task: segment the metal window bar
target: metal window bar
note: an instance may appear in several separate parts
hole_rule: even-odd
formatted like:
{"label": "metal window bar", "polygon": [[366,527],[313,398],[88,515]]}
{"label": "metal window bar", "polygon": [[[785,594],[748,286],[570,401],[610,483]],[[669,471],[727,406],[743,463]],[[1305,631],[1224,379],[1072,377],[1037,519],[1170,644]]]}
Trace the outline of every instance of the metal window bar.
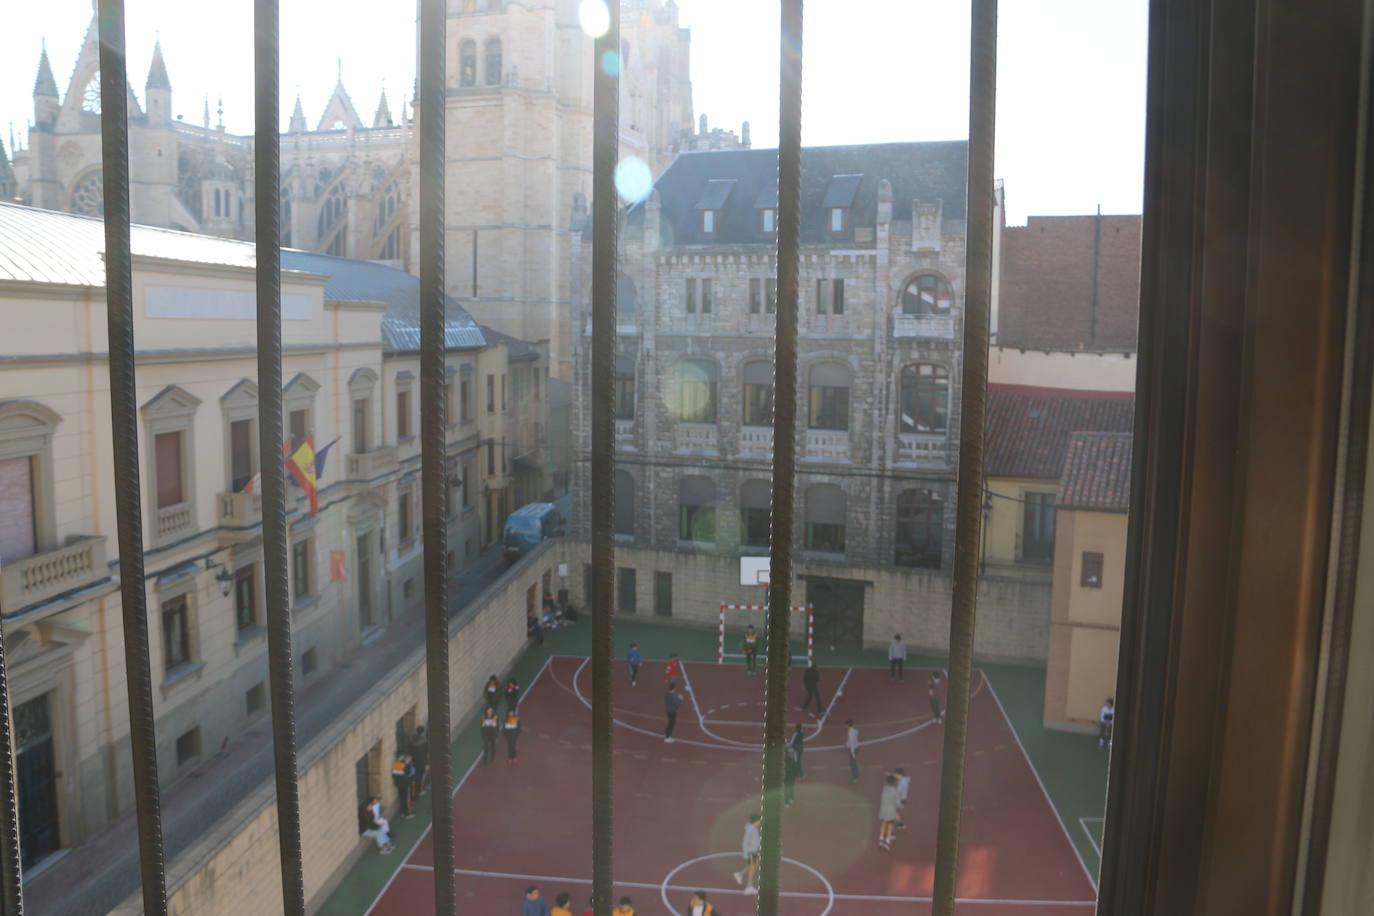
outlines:
{"label": "metal window bar", "polygon": [[4,818],[0,825],[0,912],[7,916],[23,914],[22,884],[22,867],[18,829],[15,757],[4,649],[3,627],[0,625],[0,801],[3,805],[0,815]]}
{"label": "metal window bar", "polygon": [[130,736],[144,913],[167,913],[163,843],[144,578],[143,543],[138,447],[128,161],[127,85],[124,8],[123,0],[99,0],[98,11],[106,284],[113,458],[122,616],[130,726]]}

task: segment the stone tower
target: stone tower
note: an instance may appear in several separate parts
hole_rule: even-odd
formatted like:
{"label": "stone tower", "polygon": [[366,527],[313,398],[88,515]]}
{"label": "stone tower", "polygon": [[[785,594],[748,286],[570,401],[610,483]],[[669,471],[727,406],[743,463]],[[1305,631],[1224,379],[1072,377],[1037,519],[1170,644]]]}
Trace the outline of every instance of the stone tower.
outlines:
{"label": "stone tower", "polygon": [[[577,0],[534,0],[508,4],[501,0],[460,0],[449,5],[447,36],[446,286],[482,323],[523,340],[548,342],[552,374],[571,378],[569,258],[574,198],[591,196],[593,41],[578,28]],[[691,129],[692,109],[689,70],[690,34],[679,26],[673,0],[622,0],[621,158],[637,156],[657,175],[671,157],[675,138]],[[418,214],[413,207],[410,268],[418,270]],[[418,99],[416,116],[420,118],[427,100]],[[413,167],[418,168],[418,149],[412,146]]]}

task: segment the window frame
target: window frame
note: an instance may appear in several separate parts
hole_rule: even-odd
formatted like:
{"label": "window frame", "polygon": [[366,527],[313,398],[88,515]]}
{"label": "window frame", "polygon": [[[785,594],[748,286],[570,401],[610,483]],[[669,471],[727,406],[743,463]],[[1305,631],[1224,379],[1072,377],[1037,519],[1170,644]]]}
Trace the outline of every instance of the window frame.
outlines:
{"label": "window frame", "polygon": [[[717,425],[719,420],[719,368],[713,360],[702,358],[688,358],[679,361],[674,369],[674,383],[676,390],[676,399],[678,422],[703,425]],[[705,386],[706,392],[705,407],[688,416],[688,398],[689,386]],[[685,378],[684,373],[689,366],[707,366],[707,380],[703,381]]]}
{"label": "window frame", "polygon": [[[900,568],[937,569],[943,568],[944,539],[944,497],[930,487],[910,486],[898,491],[895,503],[893,565]],[[928,533],[923,542],[915,536],[923,527]],[[904,529],[909,536],[903,537]]]}
{"label": "window frame", "polygon": [[476,41],[470,38],[466,38],[459,41],[458,56],[459,65],[458,70],[459,88],[477,88],[477,70]]}
{"label": "window frame", "polygon": [[[226,493],[238,493],[260,470],[259,457],[258,400],[257,384],[247,379],[242,379],[220,398],[224,433],[223,447]],[[233,428],[235,423],[249,422],[248,468],[247,475],[237,486],[233,460]]]}
{"label": "window frame", "polygon": [[[901,315],[919,318],[944,317],[954,313],[956,297],[953,285],[948,278],[938,271],[926,269],[915,272],[904,280],[898,294],[897,304]],[[926,310],[922,308],[924,301],[922,295],[921,282],[928,279],[936,282],[935,305]],[[916,307],[908,309],[908,291],[914,288],[917,294],[915,298]],[[942,286],[948,293],[948,299],[942,299],[939,295]],[[949,306],[942,308],[938,305],[942,301],[947,301]]]}
{"label": "window frame", "polygon": [[411,422],[412,416],[412,395],[414,388],[414,374],[408,370],[402,370],[395,375],[393,398],[394,416],[393,421],[394,439],[399,445],[408,442],[415,438]]}
{"label": "window frame", "polygon": [[[367,454],[376,449],[375,424],[375,405],[373,399],[378,379],[377,374],[368,368],[364,367],[355,371],[348,381],[350,412],[350,445],[355,455]],[[364,412],[361,428],[358,423],[357,409],[361,401]],[[363,450],[359,450],[359,445],[363,446]]]}
{"label": "window frame", "polygon": [[1081,588],[1103,589],[1105,557],[1101,551],[1081,551],[1080,556],[1080,571],[1079,584]]}
{"label": "window frame", "polygon": [[[933,361],[903,364],[899,374],[898,409],[898,431],[903,434],[945,436],[949,435],[949,414],[950,410],[952,374],[947,366]],[[930,428],[922,429],[917,421],[922,412],[922,391],[938,395],[943,390],[943,409],[937,404],[932,404],[934,419],[942,421],[937,425],[932,424]],[[915,409],[908,411],[908,373],[912,379],[911,395]],[[922,383],[923,375],[921,369],[930,368],[929,383]]]}
{"label": "window frame", "polygon": [[504,65],[501,39],[496,36],[489,36],[484,43],[483,68],[484,85],[488,87],[498,87],[502,86],[503,69]]}
{"label": "window frame", "polygon": [[[853,372],[848,363],[838,360],[820,360],[809,366],[807,374],[807,428],[812,430],[831,431],[848,431],[850,427],[850,401],[853,384]],[[849,383],[846,387],[828,385],[815,385],[814,378],[818,371],[831,366],[843,367]]]}
{"label": "window frame", "polygon": [[[1039,565],[1047,565],[1053,563],[1056,529],[1056,497],[1054,492],[1032,491],[1022,491],[1022,513],[1020,529],[1021,539],[1018,562]],[[1032,514],[1035,518],[1036,537],[1032,537]]]}
{"label": "window frame", "polygon": [[[806,550],[815,552],[842,555],[846,554],[847,540],[848,495],[840,485],[832,483],[816,483],[807,487],[805,494],[805,505],[803,511],[803,522],[804,544]],[[837,492],[841,501],[841,522],[825,521],[813,518],[813,510],[819,514],[820,510],[814,508],[814,504],[823,495],[829,495],[829,491]]]}
{"label": "window frame", "polygon": [[[146,439],[148,443],[148,479],[150,526],[146,529],[148,541],[154,545],[169,542],[176,537],[184,536],[186,528],[181,527],[160,536],[161,526],[158,521],[160,514],[182,507],[191,521],[190,527],[195,527],[196,507],[194,479],[194,440],[195,414],[202,401],[179,386],[167,386],[141,408]],[[164,507],[158,505],[158,475],[156,437],[165,433],[181,433],[181,480],[182,502]],[[40,489],[35,469],[35,504],[39,502]],[[0,457],[14,457],[1,443]]]}

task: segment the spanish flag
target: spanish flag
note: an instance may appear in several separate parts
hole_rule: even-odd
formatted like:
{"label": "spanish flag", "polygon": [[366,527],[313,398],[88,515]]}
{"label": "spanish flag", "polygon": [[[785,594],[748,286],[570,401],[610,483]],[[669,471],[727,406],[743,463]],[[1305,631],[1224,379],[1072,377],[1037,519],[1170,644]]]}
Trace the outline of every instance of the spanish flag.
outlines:
{"label": "spanish flag", "polygon": [[287,469],[300,487],[307,493],[310,503],[310,511],[312,515],[317,513],[318,507],[316,464],[313,436],[309,436],[287,460]]}

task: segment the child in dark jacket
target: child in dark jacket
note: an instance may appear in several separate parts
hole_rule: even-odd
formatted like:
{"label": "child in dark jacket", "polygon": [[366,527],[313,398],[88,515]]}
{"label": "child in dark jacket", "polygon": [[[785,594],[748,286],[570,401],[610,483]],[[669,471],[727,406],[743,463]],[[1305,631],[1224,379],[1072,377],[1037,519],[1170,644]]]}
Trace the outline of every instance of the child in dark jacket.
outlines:
{"label": "child in dark jacket", "polygon": [[499,704],[501,692],[501,686],[499,680],[495,675],[491,675],[484,686],[482,696],[482,708],[497,708]]}
{"label": "child in dark jacket", "polygon": [[521,730],[519,717],[515,710],[511,709],[507,714],[505,722],[502,727],[502,732],[505,737],[508,753],[508,762],[512,764],[518,762],[518,752],[517,745]]}
{"label": "child in dark jacket", "polygon": [[501,728],[501,724],[494,707],[487,707],[481,721],[480,730],[483,747],[483,754],[482,761],[485,766],[495,759],[497,738]]}
{"label": "child in dark jacket", "polygon": [[508,681],[505,688],[505,699],[506,707],[508,712],[515,712],[518,706],[522,688],[513,676]]}

